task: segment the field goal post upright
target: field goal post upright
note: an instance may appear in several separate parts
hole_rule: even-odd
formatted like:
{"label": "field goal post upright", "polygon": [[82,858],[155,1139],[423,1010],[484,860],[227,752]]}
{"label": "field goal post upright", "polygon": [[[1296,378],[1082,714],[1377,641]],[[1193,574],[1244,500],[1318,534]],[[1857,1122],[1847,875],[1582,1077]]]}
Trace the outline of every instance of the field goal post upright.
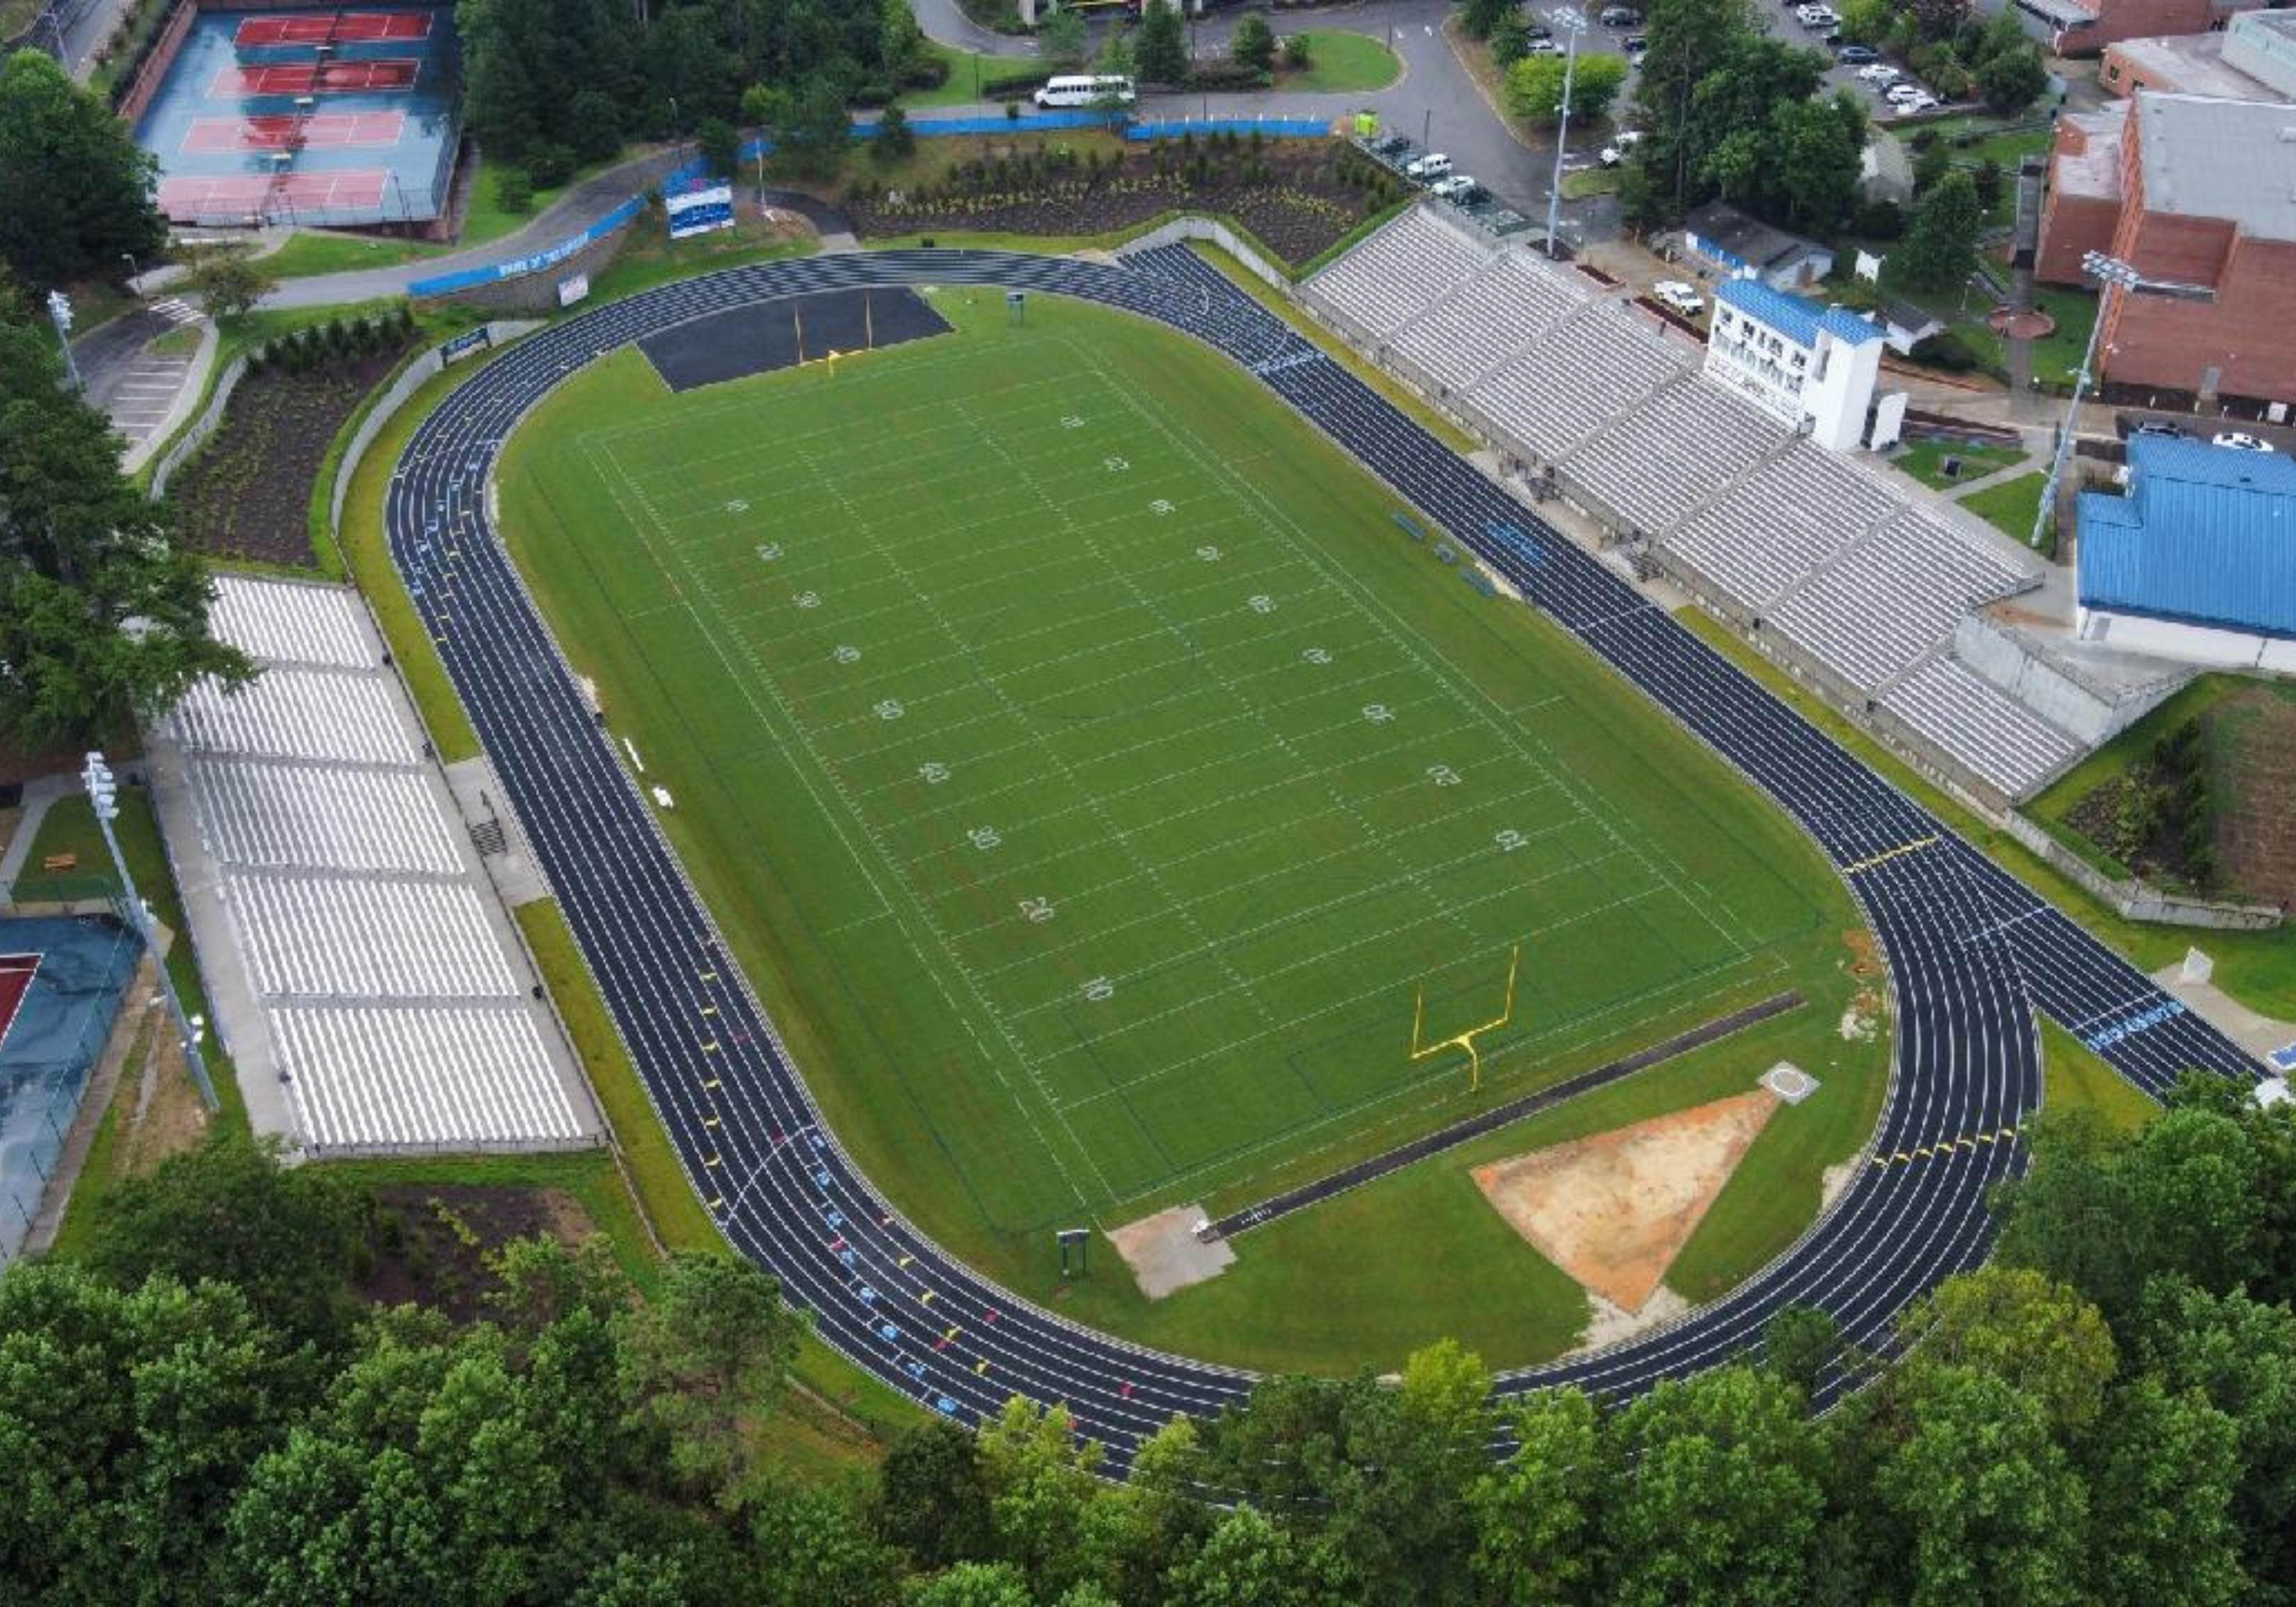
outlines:
{"label": "field goal post upright", "polygon": [[1480,1091],[1480,1062],[1476,1039],[1481,1035],[1507,1026],[1512,1021],[1521,946],[1519,941],[1513,947],[1503,1010],[1497,1017],[1435,1042],[1422,1044],[1425,985],[1421,984],[1415,994],[1410,1059],[1415,1063],[1449,1048],[1464,1051],[1469,1058],[1471,1072],[1470,1094]]}

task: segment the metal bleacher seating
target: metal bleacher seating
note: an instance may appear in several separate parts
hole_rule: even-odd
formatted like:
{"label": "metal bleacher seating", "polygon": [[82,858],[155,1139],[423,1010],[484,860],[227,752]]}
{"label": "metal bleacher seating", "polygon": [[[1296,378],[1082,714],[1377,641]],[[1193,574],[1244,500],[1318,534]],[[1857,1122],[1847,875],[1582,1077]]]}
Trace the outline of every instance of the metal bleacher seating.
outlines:
{"label": "metal bleacher seating", "polygon": [[1851,545],[1815,577],[1789,594],[1769,611],[1768,624],[1863,690],[1874,690],[1938,647],[1972,609],[2038,582],[2038,572],[2017,566],[1927,512],[1912,509],[1882,525]]}
{"label": "metal bleacher seating", "polygon": [[1532,455],[1551,459],[1563,458],[1599,428],[1641,406],[1656,389],[1687,374],[1695,365],[1690,351],[1678,349],[1611,302],[1597,300],[1563,319],[1535,342],[1496,368],[1466,393],[1469,402]]}
{"label": "metal bleacher seating", "polygon": [[512,1136],[529,1140],[570,1142],[581,1136],[578,1125],[554,1075],[531,1014],[513,1005],[384,1009],[298,1004],[275,1006],[270,1013],[310,1144],[319,1148],[482,1144]]}
{"label": "metal bleacher seating", "polygon": [[2086,751],[2085,745],[1947,654],[1939,654],[1906,674],[1881,698],[1880,706],[1914,732],[1939,746],[2008,799],[2022,798],[2073,763]]}
{"label": "metal bleacher seating", "polygon": [[216,595],[210,612],[210,628],[219,638],[234,643],[251,656],[271,662],[353,668],[371,668],[375,660],[361,624],[358,606],[348,594],[332,587],[285,584],[233,576],[217,576],[213,581]]}
{"label": "metal bleacher seating", "polygon": [[585,1123],[545,1039],[506,933],[488,916],[490,896],[460,834],[463,823],[438,778],[355,596],[342,588],[236,577],[218,580],[214,633],[258,661],[258,677],[234,693],[207,682],[193,689],[160,726],[182,750],[181,767],[234,944],[267,1031],[297,1136],[312,1152],[482,1144],[553,1145],[580,1141]]}
{"label": "metal bleacher seating", "polygon": [[1901,505],[1880,483],[1808,440],[1799,439],[1666,537],[1665,545],[1727,597],[1759,613],[1786,591],[1807,578],[1872,526],[1898,512]]}
{"label": "metal bleacher seating", "polygon": [[1489,260],[1489,251],[1438,217],[1424,205],[1413,206],[1307,281],[1307,290],[1333,310],[1374,336],[1385,337],[1427,309]]}
{"label": "metal bleacher seating", "polygon": [[1704,379],[1693,379],[1660,391],[1650,402],[1595,437],[1566,462],[1566,472],[1618,514],[1645,530],[1665,529],[1792,438],[1784,425]]}
{"label": "metal bleacher seating", "polygon": [[1512,250],[1499,253],[1424,315],[1396,332],[1394,348],[1445,386],[1464,389],[1590,299],[1590,291],[1574,276]]}

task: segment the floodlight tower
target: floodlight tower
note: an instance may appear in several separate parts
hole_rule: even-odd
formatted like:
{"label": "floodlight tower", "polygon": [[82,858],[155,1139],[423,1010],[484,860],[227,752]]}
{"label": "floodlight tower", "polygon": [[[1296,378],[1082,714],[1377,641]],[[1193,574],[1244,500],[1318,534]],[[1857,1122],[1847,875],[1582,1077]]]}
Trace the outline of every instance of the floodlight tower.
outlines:
{"label": "floodlight tower", "polygon": [[1546,253],[1551,259],[1554,258],[1565,152],[1575,77],[1575,65],[1578,37],[1587,25],[1584,12],[1574,7],[1556,6],[1547,14],[1554,28],[1563,34],[1566,40],[1566,75],[1559,122],[1546,229]]}
{"label": "floodlight tower", "polygon": [[78,368],[70,340],[70,332],[74,320],[74,311],[68,295],[62,289],[52,289],[46,296],[46,307],[56,332],[69,377],[75,390],[85,391],[86,386]]}
{"label": "floodlight tower", "polygon": [[2076,380],[2072,396],[2041,498],[2028,545],[2038,549],[2042,533],[2055,508],[2058,489],[2077,430],[2079,411],[2091,378],[2100,340],[2112,314],[2115,290],[2128,291],[2142,283],[2141,276],[2130,264],[2093,250],[2084,254],[2084,271],[2100,282],[2100,305]]}
{"label": "floodlight tower", "polygon": [[186,1062],[208,1110],[218,1110],[218,1102],[199,1047],[200,1034],[188,1018],[164,958],[160,954],[150,914],[131,877],[118,842],[113,825],[119,813],[116,779],[100,751],[87,752],[82,777],[136,931],[157,969],[184,1050]]}

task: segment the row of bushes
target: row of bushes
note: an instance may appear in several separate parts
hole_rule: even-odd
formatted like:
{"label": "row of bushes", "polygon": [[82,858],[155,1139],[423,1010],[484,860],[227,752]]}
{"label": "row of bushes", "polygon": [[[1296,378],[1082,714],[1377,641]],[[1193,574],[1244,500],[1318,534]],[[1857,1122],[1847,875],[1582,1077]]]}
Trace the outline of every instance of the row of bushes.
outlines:
{"label": "row of bushes", "polygon": [[2131,768],[2116,808],[2109,849],[2126,863],[2148,862],[2181,877],[2203,893],[2215,890],[2220,876],[2214,844],[2214,815],[2206,734],[2198,717],[2185,720],[2156,742],[2144,767]]}
{"label": "row of bushes", "polygon": [[849,105],[865,110],[888,106],[906,90],[939,88],[947,83],[952,70],[949,61],[938,56],[924,56],[913,62],[900,76],[898,84],[881,79],[867,80],[857,86],[848,98]]}
{"label": "row of bushes", "polygon": [[378,316],[338,317],[323,324],[299,328],[256,349],[249,357],[250,373],[260,373],[269,369],[297,374],[330,368],[369,356],[397,351],[411,340],[416,328],[410,303],[402,301]]}

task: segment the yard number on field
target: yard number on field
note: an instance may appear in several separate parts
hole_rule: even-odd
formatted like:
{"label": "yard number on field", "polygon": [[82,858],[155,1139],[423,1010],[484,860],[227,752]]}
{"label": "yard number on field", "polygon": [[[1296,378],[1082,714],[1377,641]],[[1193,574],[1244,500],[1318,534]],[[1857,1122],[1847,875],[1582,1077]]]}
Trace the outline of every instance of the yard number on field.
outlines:
{"label": "yard number on field", "polygon": [[1514,851],[1527,845],[1528,840],[1521,832],[1512,828],[1500,830],[1495,835],[1494,841],[1499,851],[1504,853]]}
{"label": "yard number on field", "polygon": [[1054,919],[1055,908],[1050,898],[1037,897],[1019,900],[1019,908],[1028,921],[1033,923],[1043,923]]}
{"label": "yard number on field", "polygon": [[1084,998],[1091,1002],[1103,1002],[1111,997],[1115,990],[1114,983],[1106,976],[1092,978],[1083,985],[1082,991]]}
{"label": "yard number on field", "polygon": [[1250,596],[1248,600],[1248,605],[1254,612],[1264,615],[1270,614],[1276,611],[1276,601],[1270,595],[1262,594]]}
{"label": "yard number on field", "polygon": [[1218,562],[1222,556],[1222,550],[1216,545],[1206,545],[1196,549],[1196,554],[1203,562]]}
{"label": "yard number on field", "polygon": [[757,556],[763,562],[770,562],[778,561],[783,554],[783,549],[780,543],[767,543],[759,545],[756,549]]}
{"label": "yard number on field", "polygon": [[840,644],[833,651],[833,658],[837,663],[849,665],[858,661],[862,655],[858,648],[849,644]]}
{"label": "yard number on field", "polygon": [[1462,784],[1462,777],[1448,765],[1438,764],[1429,767],[1426,773],[1430,780],[1438,787],[1451,787]]}
{"label": "yard number on field", "polygon": [[816,608],[820,605],[821,600],[817,593],[808,590],[797,594],[794,600],[797,607],[802,610],[809,610]]}
{"label": "yard number on field", "polygon": [[881,720],[889,721],[898,720],[903,717],[906,711],[903,704],[897,700],[885,699],[873,705],[875,714]]}
{"label": "yard number on field", "polygon": [[937,785],[946,782],[951,775],[949,766],[939,761],[929,761],[919,767],[918,774],[921,779],[929,785]]}
{"label": "yard number on field", "polygon": [[1321,666],[1330,664],[1332,660],[1331,653],[1325,649],[1319,647],[1310,647],[1302,651],[1302,660],[1309,664]]}
{"label": "yard number on field", "polygon": [[1374,702],[1365,706],[1362,712],[1367,722],[1376,725],[1390,723],[1395,718],[1392,712],[1385,704]]}
{"label": "yard number on field", "polygon": [[1110,472],[1122,471],[1129,468],[1128,461],[1120,456],[1111,455],[1103,459],[1103,466]]}
{"label": "yard number on field", "polygon": [[983,826],[972,829],[968,833],[969,840],[975,849],[983,851],[992,850],[1001,845],[1002,840],[1001,834],[995,827]]}

